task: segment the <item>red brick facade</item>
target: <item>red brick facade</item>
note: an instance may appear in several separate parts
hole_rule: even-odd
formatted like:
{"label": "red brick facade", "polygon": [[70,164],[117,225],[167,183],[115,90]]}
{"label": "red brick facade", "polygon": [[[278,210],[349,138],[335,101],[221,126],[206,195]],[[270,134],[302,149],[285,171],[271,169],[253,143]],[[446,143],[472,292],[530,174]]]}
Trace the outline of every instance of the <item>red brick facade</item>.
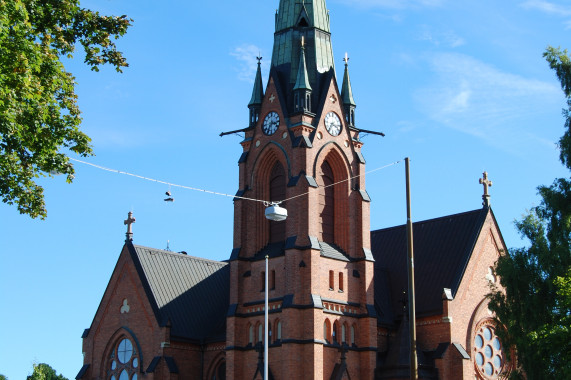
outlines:
{"label": "red brick facade", "polygon": [[[260,379],[260,355],[256,346],[263,340],[265,256],[269,257],[269,324],[272,333],[269,342],[269,368],[274,379],[320,380],[325,379],[394,379],[407,377],[402,352],[395,352],[405,331],[403,321],[397,316],[385,324],[374,292],[387,292],[391,278],[387,277],[387,288],[377,287],[375,259],[390,254],[382,247],[372,253],[369,199],[365,185],[365,167],[358,130],[344,113],[355,106],[351,96],[347,96],[348,71],[344,80],[344,97],[340,93],[333,68],[315,73],[312,86],[319,87],[319,94],[314,94],[312,109],[292,112],[292,91],[309,90],[309,84],[286,84],[275,66],[259,101],[253,95],[250,107],[251,127],[245,130],[239,169],[239,195],[248,199],[235,199],[233,252],[228,264],[218,263],[217,276],[226,279],[208,286],[199,281],[192,285],[205,304],[214,298],[228,300],[215,315],[206,315],[207,319],[221,319],[221,334],[174,334],[172,330],[183,331],[179,323],[197,323],[190,317],[204,308],[200,303],[187,308],[185,288],[159,307],[160,291],[156,289],[152,263],[143,269],[143,258],[129,240],[125,245],[91,326],[83,335],[84,366],[77,378],[102,380],[217,379]],[[490,281],[495,281],[490,269],[505,246],[491,210],[484,208],[487,214],[459,275],[459,285],[452,290],[441,288],[442,310],[417,317],[417,346],[426,366],[421,378],[449,380],[499,378],[498,368],[507,368],[494,337],[486,301]],[[302,23],[283,29],[283,36],[295,36],[295,44],[312,22],[305,7],[309,2],[281,1],[298,10]],[[276,201],[276,193],[282,196],[289,215],[284,222],[271,222],[264,217],[266,204],[254,200]],[[180,267],[159,267],[168,280],[165,289],[179,286]],[[264,119],[275,111],[280,120],[275,131],[263,133]],[[325,126],[326,115],[336,115],[341,123],[340,133],[330,133]],[[147,257],[163,255],[165,261],[195,260],[155,249]],[[331,35],[319,29],[312,36],[326,41]],[[176,313],[179,317],[175,326],[168,316]],[[188,316],[188,321],[181,322],[180,312]],[[433,236],[433,243],[441,241],[443,236]]]}

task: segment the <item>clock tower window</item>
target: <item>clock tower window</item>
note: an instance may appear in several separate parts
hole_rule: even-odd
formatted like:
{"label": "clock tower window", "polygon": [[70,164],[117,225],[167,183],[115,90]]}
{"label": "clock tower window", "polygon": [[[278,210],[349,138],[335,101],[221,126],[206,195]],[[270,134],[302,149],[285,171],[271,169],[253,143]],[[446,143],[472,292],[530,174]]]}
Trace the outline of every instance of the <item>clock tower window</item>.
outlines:
{"label": "clock tower window", "polygon": [[321,237],[322,242],[334,243],[335,212],[334,195],[334,186],[331,186],[334,182],[333,172],[331,167],[327,161],[324,161],[321,166],[320,180],[321,178],[319,197],[319,217]]}
{"label": "clock tower window", "polygon": [[[270,179],[270,201],[281,201],[285,199],[286,195],[286,177],[284,169],[280,162],[276,162],[271,172]],[[285,241],[286,230],[285,227],[286,225],[284,221],[276,222],[278,221],[267,221],[270,225],[270,238],[269,242],[273,243]],[[281,203],[280,207],[285,207],[285,205]]]}

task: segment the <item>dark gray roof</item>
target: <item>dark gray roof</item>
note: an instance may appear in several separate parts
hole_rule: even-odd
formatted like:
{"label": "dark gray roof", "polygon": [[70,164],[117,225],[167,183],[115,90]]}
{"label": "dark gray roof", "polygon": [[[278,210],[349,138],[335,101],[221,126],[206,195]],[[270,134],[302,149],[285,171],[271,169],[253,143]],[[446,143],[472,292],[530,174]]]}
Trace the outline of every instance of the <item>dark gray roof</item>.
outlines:
{"label": "dark gray roof", "polygon": [[[484,222],[491,209],[483,208],[477,210],[414,223],[413,232],[415,275],[416,311],[418,316],[436,315],[442,312],[442,296],[444,288],[450,288],[454,297],[461,281]],[[375,304],[378,312],[379,323],[392,324],[402,316],[403,305],[401,301],[407,288],[407,248],[406,225],[371,231],[371,244],[375,262]]]}
{"label": "dark gray roof", "polygon": [[192,340],[225,339],[225,318],[229,302],[229,267],[227,263],[193,257],[183,254],[134,245],[130,241],[127,245],[159,324],[164,326],[170,323],[172,336]]}

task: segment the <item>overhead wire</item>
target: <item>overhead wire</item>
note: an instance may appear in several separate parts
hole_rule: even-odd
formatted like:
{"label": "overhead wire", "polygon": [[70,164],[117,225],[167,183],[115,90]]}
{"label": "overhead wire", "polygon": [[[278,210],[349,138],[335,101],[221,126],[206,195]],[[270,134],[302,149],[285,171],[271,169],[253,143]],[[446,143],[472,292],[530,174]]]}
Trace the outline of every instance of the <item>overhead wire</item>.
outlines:
{"label": "overhead wire", "polygon": [[[219,192],[182,185],[177,184],[144,176],[116,169],[114,169],[91,163],[81,160],[69,157],[68,158],[72,161],[94,167],[101,170],[112,172],[137,178],[170,186],[189,190],[198,191],[210,194],[228,197],[251,201],[260,202],[267,206],[270,205],[278,205],[280,204],[302,196],[308,195],[310,191],[290,197],[281,201],[267,201],[254,198],[228,194]],[[358,175],[353,176],[322,187],[324,188],[328,188],[360,177],[366,174],[370,174],[398,164],[403,160],[399,160],[394,162]]]}

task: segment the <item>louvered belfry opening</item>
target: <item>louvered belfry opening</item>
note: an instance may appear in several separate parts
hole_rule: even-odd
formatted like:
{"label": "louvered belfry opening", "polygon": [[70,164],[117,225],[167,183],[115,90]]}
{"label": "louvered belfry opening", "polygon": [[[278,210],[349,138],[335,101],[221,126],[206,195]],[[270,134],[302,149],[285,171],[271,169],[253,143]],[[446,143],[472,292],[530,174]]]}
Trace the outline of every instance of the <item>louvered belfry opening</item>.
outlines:
{"label": "louvered belfry opening", "polygon": [[[276,162],[273,167],[270,176],[270,201],[281,201],[285,199],[286,193],[286,178],[284,169],[280,162]],[[285,241],[286,227],[285,221],[278,222],[274,221],[269,221],[270,225],[270,243]],[[280,206],[286,208],[285,204],[281,204]]]}
{"label": "louvered belfry opening", "polygon": [[334,177],[332,168],[327,161],[323,161],[320,170],[319,177],[320,181],[319,204],[319,214],[321,238],[322,241],[330,243],[334,243],[335,216],[334,193],[334,187],[329,185],[334,184]]}

